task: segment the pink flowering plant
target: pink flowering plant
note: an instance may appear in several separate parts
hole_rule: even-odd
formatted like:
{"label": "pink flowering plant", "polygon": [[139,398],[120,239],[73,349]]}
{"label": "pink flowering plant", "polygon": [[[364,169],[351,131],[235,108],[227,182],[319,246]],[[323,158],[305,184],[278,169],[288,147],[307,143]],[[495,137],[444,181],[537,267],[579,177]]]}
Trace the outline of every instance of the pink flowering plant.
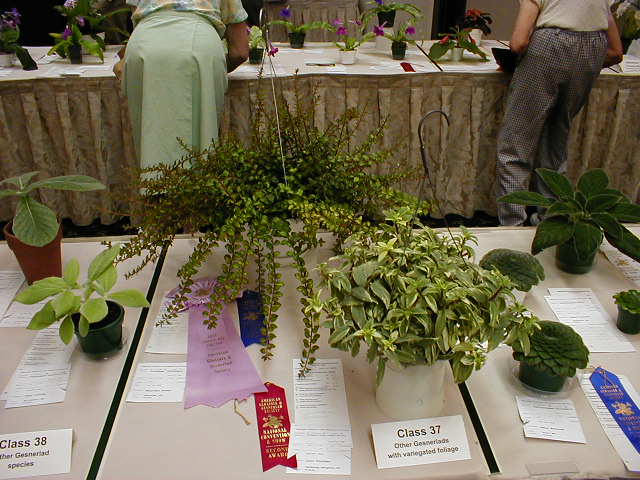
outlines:
{"label": "pink flowering plant", "polygon": [[270,25],[281,25],[285,27],[289,33],[297,33],[301,34],[311,30],[324,28],[327,29],[331,26],[327,22],[321,21],[300,24],[298,25],[293,22],[293,14],[290,6],[287,6],[280,11],[280,19],[269,22]]}
{"label": "pink flowering plant", "polygon": [[38,68],[27,50],[18,44],[20,33],[19,27],[21,15],[16,8],[6,11],[0,15],[0,53],[13,54],[17,56],[25,70],[33,70]]}
{"label": "pink flowering plant", "polygon": [[439,34],[443,38],[432,45],[429,51],[429,57],[433,60],[438,60],[450,50],[454,48],[462,48],[481,57],[482,61],[488,61],[487,54],[478,47],[475,42],[470,36],[470,30],[466,29],[461,29],[456,27],[452,29],[452,33],[448,34]]}
{"label": "pink flowering plant", "polygon": [[411,22],[407,22],[402,25],[394,29],[393,33],[385,33],[384,28],[382,28],[386,25],[376,26],[374,28],[374,32],[376,36],[383,36],[387,38],[393,42],[402,43],[415,43],[415,39],[411,37],[416,34],[416,28]]}
{"label": "pink flowering plant", "polygon": [[357,49],[360,45],[369,40],[373,39],[377,35],[373,32],[366,32],[366,24],[358,19],[347,22],[355,26],[356,32],[356,36],[350,36],[347,26],[341,19],[335,19],[329,29],[335,32],[339,39],[333,43],[342,51],[352,51]]}

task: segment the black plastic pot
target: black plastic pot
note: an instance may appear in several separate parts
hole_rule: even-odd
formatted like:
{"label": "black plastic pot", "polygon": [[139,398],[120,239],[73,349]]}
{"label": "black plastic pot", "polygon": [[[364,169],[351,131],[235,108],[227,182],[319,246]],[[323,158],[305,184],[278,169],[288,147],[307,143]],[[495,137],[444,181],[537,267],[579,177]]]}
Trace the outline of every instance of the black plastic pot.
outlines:
{"label": "black plastic pot", "polygon": [[388,12],[381,12],[377,13],[378,21],[380,26],[389,27],[393,27],[395,21],[396,11],[390,11]]}
{"label": "black plastic pot", "polygon": [[405,58],[407,46],[406,42],[398,42],[394,41],[391,46],[392,54],[392,58],[395,60],[402,60]]}
{"label": "black plastic pot", "polygon": [[621,331],[628,334],[636,334],[640,333],[640,314],[630,312],[619,305],[618,306],[617,328]]}
{"label": "black plastic pot", "polygon": [[107,357],[115,353],[121,349],[123,345],[122,325],[124,318],[124,308],[118,304],[111,301],[107,301],[108,313],[106,317],[99,322],[90,324],[89,331],[85,337],[80,336],[78,329],[79,315],[74,315],[73,318],[76,336],[83,352],[92,357],[99,358]]}
{"label": "black plastic pot", "polygon": [[74,45],[69,48],[69,58],[71,63],[74,64],[81,64],[83,63],[82,58],[82,49],[81,45]]}
{"label": "black plastic pot", "polygon": [[291,48],[300,49],[304,47],[304,42],[306,34],[307,33],[301,32],[293,32],[288,34],[289,39]]}
{"label": "black plastic pot", "polygon": [[579,257],[573,240],[570,240],[557,246],[556,253],[556,266],[561,270],[568,273],[577,274],[583,274],[589,272],[595,263],[595,260],[598,250],[597,248],[591,253],[583,257]]}
{"label": "black plastic pot", "polygon": [[524,384],[541,391],[554,392],[560,391],[563,387],[567,377],[555,375],[539,369],[521,361],[519,368],[518,377]]}
{"label": "black plastic pot", "polygon": [[264,54],[264,48],[251,48],[249,51],[249,63],[252,64],[261,64]]}

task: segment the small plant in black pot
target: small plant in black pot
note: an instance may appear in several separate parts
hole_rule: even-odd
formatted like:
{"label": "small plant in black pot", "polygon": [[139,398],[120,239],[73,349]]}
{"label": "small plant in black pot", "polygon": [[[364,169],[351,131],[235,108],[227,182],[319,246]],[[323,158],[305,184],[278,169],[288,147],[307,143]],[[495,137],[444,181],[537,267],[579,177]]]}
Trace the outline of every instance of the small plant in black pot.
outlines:
{"label": "small plant in black pot", "polygon": [[123,306],[134,307],[148,307],[149,303],[141,291],[133,289],[110,292],[117,280],[118,276],[114,262],[120,251],[121,245],[114,245],[96,256],[89,265],[85,283],[79,283],[80,266],[76,258],[66,264],[62,277],[49,277],[35,282],[17,295],[16,301],[30,305],[52,297],[33,317],[27,328],[33,330],[41,330],[60,320],[59,335],[64,343],[68,344],[76,333],[82,350],[90,356],[101,357],[107,356],[119,350],[122,346],[122,324],[124,317]]}
{"label": "small plant in black pot", "polygon": [[617,328],[624,333],[633,334],[640,333],[640,290],[627,290],[619,293],[613,296],[618,307]]}
{"label": "small plant in black pot", "polygon": [[583,174],[578,181],[575,189],[565,176],[552,170],[540,168],[535,170],[556,198],[548,198],[536,192],[522,191],[514,192],[498,199],[502,202],[524,205],[530,205],[545,208],[544,220],[538,225],[530,252],[535,255],[547,248],[557,245],[556,264],[562,270],[569,273],[587,273],[592,267],[599,247],[605,237],[617,249],[635,260],[640,262],[640,240],[620,222],[640,222],[640,206],[632,203],[617,189],[609,188],[609,179],[603,169],[593,169]]}
{"label": "small plant in black pot", "polygon": [[[558,322],[548,321],[539,321],[540,329],[535,331],[523,344],[520,338],[511,343],[513,351],[513,358],[520,363],[518,377],[524,384],[536,389],[549,392],[557,392],[562,389],[567,378],[573,377],[576,373],[576,369],[581,369],[587,366],[589,353],[580,336],[569,326]],[[529,344],[528,354],[523,353],[528,339]]]}
{"label": "small plant in black pot", "polygon": [[366,25],[374,15],[377,16],[378,24],[385,27],[393,27],[397,11],[403,11],[410,15],[413,20],[420,18],[422,14],[419,8],[412,4],[408,3],[391,2],[387,3],[383,0],[375,0],[368,3],[373,7],[366,11],[363,16],[363,21]]}

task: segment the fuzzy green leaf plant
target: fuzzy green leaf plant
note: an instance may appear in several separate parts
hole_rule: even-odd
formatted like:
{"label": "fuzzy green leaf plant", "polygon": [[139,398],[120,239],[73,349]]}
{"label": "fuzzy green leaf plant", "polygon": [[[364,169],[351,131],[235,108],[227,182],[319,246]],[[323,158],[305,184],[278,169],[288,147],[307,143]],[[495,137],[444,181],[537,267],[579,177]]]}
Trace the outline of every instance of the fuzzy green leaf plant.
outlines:
{"label": "fuzzy green leaf plant", "polygon": [[107,299],[122,306],[133,307],[148,307],[149,304],[143,293],[135,289],[129,289],[110,292],[117,281],[118,275],[114,262],[120,251],[122,245],[118,244],[103,251],[95,257],[89,265],[86,280],[80,284],[80,264],[75,258],[66,264],[62,277],[49,277],[35,282],[16,296],[16,301],[29,305],[51,298],[33,317],[27,328],[34,330],[44,329],[59,321],[59,336],[66,345],[71,341],[74,331],[73,315],[79,315],[78,330],[81,336],[86,336],[89,330],[90,324],[96,323],[104,319],[108,312]]}
{"label": "fuzzy green leaf plant", "polygon": [[[291,106],[281,97],[278,117],[260,102],[256,105],[252,137],[247,144],[229,137],[203,151],[188,150],[185,156],[171,165],[159,165],[143,171],[141,179],[135,190],[145,192],[134,205],[133,218],[140,218],[139,233],[123,248],[122,257],[145,256],[142,264],[131,273],[158,257],[164,247],[171,245],[181,226],[200,231],[197,245],[177,273],[182,294],[188,293],[194,277],[216,247],[225,248],[218,281],[208,306],[206,324],[213,327],[224,304],[233,301],[248,286],[261,292],[265,319],[263,335],[262,357],[268,360],[273,354],[283,282],[280,267],[283,259],[291,259],[298,282],[304,331],[303,373],[313,361],[319,337],[319,314],[306,309],[313,296],[313,285],[303,254],[321,244],[317,234],[320,230],[333,233],[338,243],[357,230],[370,229],[384,208],[412,203],[392,187],[406,173],[382,175],[372,173],[386,161],[390,153],[376,150],[384,125],[366,134],[360,144],[353,141],[361,114],[352,110],[320,130],[313,122],[313,96],[299,94],[297,90]],[[255,262],[257,285],[248,285],[248,268],[251,259]],[[174,306],[179,309],[184,297],[178,294]]]}
{"label": "fuzzy green leaf plant", "polygon": [[[518,338],[510,344],[513,350],[513,357],[516,361],[525,362],[530,366],[549,374],[565,377],[573,377],[578,369],[584,369],[588,363],[589,350],[584,344],[580,335],[573,330],[570,326],[557,322],[543,320],[538,322],[539,329],[535,330],[529,339],[529,345],[524,345]],[[528,351],[524,348],[528,346]]]}
{"label": "fuzzy green leaf plant", "polygon": [[640,315],[640,290],[628,290],[620,292],[613,296],[617,305],[621,308],[628,312],[633,314]]}
{"label": "fuzzy green leaf plant", "polygon": [[632,203],[619,190],[610,188],[607,174],[601,169],[589,170],[580,177],[575,188],[565,176],[550,169],[538,168],[536,172],[554,195],[552,199],[535,192],[525,191],[515,192],[497,199],[501,202],[542,207],[546,209],[543,220],[537,227],[530,253],[535,255],[547,248],[569,242],[574,250],[578,258],[586,258],[599,247],[604,237],[617,249],[635,260],[640,262],[640,240],[624,226],[621,222],[640,222],[640,205]]}
{"label": "fuzzy green leaf plant", "polygon": [[487,270],[472,262],[474,237],[463,227],[459,234],[439,233],[414,220],[411,209],[405,207],[389,211],[385,221],[373,232],[357,232],[346,241],[344,252],[319,266],[322,281],[310,309],[326,314],[325,326],[330,329],[329,344],[355,356],[364,348],[369,362],[377,361],[377,382],[381,381],[388,363],[398,366],[422,364],[432,365],[439,360],[450,360],[455,381],[464,382],[475,369],[483,367],[487,353],[503,342],[519,339],[525,347],[537,319],[528,315],[522,305],[511,302],[513,285],[510,278],[496,270]]}
{"label": "fuzzy green leaf plant", "polygon": [[104,185],[92,177],[81,175],[60,176],[32,182],[33,178],[40,172],[34,171],[0,181],[0,185],[8,187],[0,191],[0,199],[13,196],[18,197],[18,203],[12,223],[13,234],[25,244],[33,246],[43,246],[51,242],[57,235],[59,228],[57,216],[51,209],[33,198],[35,191],[39,189],[68,190],[81,192],[104,189]]}
{"label": "fuzzy green leaf plant", "polygon": [[517,290],[527,292],[545,278],[544,269],[542,265],[535,257],[528,253],[504,248],[498,248],[487,252],[480,261],[479,265],[486,269],[496,269],[510,278]]}

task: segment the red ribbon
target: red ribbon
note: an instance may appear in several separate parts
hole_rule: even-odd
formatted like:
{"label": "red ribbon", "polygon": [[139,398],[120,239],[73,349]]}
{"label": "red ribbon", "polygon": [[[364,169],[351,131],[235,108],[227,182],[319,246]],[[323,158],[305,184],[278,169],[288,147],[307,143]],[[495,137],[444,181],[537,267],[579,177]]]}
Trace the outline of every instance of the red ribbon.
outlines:
{"label": "red ribbon", "polygon": [[295,456],[287,459],[287,455],[291,428],[284,388],[268,382],[264,385],[268,389],[266,393],[254,393],[257,421],[263,468],[263,473],[277,465],[282,465],[293,468],[297,468],[297,460]]}
{"label": "red ribbon", "polygon": [[404,71],[407,72],[415,72],[415,70],[411,64],[407,62],[401,62],[400,64]]}

